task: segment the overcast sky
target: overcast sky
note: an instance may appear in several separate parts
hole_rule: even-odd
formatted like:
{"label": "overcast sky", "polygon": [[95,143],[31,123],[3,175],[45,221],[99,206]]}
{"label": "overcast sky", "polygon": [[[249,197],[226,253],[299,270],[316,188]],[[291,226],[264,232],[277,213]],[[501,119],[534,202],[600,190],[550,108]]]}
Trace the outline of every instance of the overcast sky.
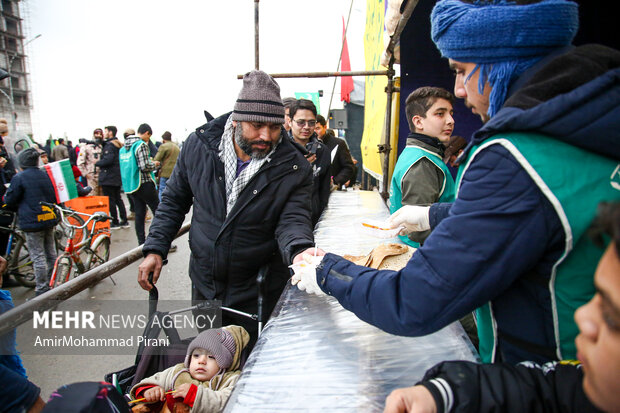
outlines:
{"label": "overcast sky", "polygon": [[[51,132],[56,138],[65,134],[74,141],[81,137],[91,138],[93,128],[114,125],[121,131],[145,122],[151,125],[158,141],[165,130],[172,131],[173,140],[180,141],[204,122],[203,109],[217,116],[232,109],[241,85],[236,76],[254,68],[254,0],[179,0],[175,1],[145,0],[24,0],[23,5],[27,41],[40,34],[27,48],[30,58],[34,132],[36,141],[42,142]],[[324,71],[336,71],[341,47],[342,18],[347,19],[352,0],[261,0],[259,4],[260,32],[260,68],[270,73]],[[363,51],[366,0],[354,0],[348,39],[353,70],[364,70]],[[326,116],[334,78],[315,79],[278,79],[284,97],[300,92],[324,91],[320,112]],[[341,108],[339,79],[336,84],[332,108]]]}

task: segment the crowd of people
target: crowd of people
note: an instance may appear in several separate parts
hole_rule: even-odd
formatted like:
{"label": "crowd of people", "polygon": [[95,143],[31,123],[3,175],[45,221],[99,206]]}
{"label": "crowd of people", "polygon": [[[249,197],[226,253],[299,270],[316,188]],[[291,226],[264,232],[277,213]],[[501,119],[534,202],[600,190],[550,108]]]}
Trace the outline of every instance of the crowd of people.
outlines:
{"label": "crowd of people", "polygon": [[[118,141],[115,127],[95,130],[95,140],[81,146],[75,162],[90,188],[108,195],[119,211],[113,215],[117,227],[126,225],[126,211],[114,199],[120,199],[120,184],[134,206],[137,238],[145,257],[138,269],[138,284],[147,291],[157,282],[174,238],[191,208],[189,271],[192,301],[221,300],[223,306],[250,313],[258,312],[257,273],[268,272],[262,313],[270,315],[291,274],[288,266],[306,260],[317,267],[300,275],[298,287],[309,293],[330,295],[363,320],[387,332],[405,336],[422,336],[460,320],[474,342],[483,364],[449,360],[430,369],[419,383],[393,392],[386,400],[385,412],[617,411],[620,404],[620,330],[620,190],[619,99],[620,52],[600,45],[571,46],[580,23],[577,4],[567,0],[535,0],[497,1],[439,0],[431,13],[432,39],[455,73],[454,93],[432,85],[414,90],[406,99],[405,111],[410,129],[405,148],[399,156],[390,185],[390,227],[400,230],[401,241],[417,249],[407,264],[398,271],[367,268],[315,247],[313,230],[328,204],[331,191],[354,183],[355,165],[345,142],[335,136],[310,100],[281,97],[279,83],[260,69],[247,73],[232,111],[210,120],[190,134],[179,152],[166,132],[159,152],[151,146],[152,127],[144,123]],[[213,404],[199,411],[219,411],[235,382],[240,348],[252,349],[258,337],[257,323],[235,314],[222,313],[223,324],[237,328],[202,332],[190,346],[185,362],[155,375],[132,389],[133,396],[164,403]],[[469,139],[454,135],[453,102],[460,98],[485,124]],[[34,152],[18,156],[26,169],[11,178],[16,183],[34,161]],[[47,157],[71,157],[58,144]],[[144,226],[147,206],[154,215],[147,237]],[[165,163],[174,158],[173,168]]]}

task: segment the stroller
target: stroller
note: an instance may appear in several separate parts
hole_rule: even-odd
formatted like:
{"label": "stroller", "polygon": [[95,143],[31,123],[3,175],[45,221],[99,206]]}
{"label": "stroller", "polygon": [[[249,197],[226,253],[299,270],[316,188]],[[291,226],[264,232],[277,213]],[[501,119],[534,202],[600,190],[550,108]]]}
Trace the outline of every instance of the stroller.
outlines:
{"label": "stroller", "polygon": [[[122,394],[128,394],[132,387],[145,378],[174,365],[184,361],[187,348],[194,337],[182,339],[175,328],[162,321],[165,317],[190,311],[213,311],[217,308],[212,302],[206,301],[188,308],[164,312],[157,310],[159,294],[157,289],[152,282],[153,273],[149,277],[152,288],[149,292],[149,322],[143,333],[145,339],[139,346],[134,365],[116,372],[109,373],[104,376],[104,381],[111,383]],[[260,268],[256,280],[258,289],[257,314],[247,313],[230,308],[221,306],[221,310],[225,311],[255,320],[258,324],[258,335],[260,336],[265,319],[263,311],[265,294],[265,280],[270,268],[266,265]],[[170,344],[163,349],[158,346],[150,346],[143,344],[161,336],[162,329]],[[242,368],[248,355],[247,348],[242,353],[241,366]],[[152,322],[156,319],[161,322]]]}

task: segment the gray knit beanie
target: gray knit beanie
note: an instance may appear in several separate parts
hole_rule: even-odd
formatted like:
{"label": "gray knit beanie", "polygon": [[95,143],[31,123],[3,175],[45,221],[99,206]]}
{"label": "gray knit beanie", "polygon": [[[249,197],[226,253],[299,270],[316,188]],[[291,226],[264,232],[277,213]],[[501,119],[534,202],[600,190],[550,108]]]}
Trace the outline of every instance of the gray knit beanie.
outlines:
{"label": "gray knit beanie", "polygon": [[200,333],[197,337],[192,340],[188,347],[184,365],[189,368],[191,354],[195,349],[200,348],[204,349],[210,354],[214,356],[220,368],[226,369],[231,366],[236,349],[236,345],[233,337],[226,329],[210,329]]}
{"label": "gray knit beanie", "polygon": [[284,108],[280,94],[280,87],[272,77],[263,71],[254,70],[245,74],[243,80],[243,86],[234,107],[232,116],[232,120],[239,121],[284,123]]}
{"label": "gray knit beanie", "polygon": [[40,155],[36,148],[32,147],[33,148],[28,148],[23,150],[19,152],[17,157],[19,166],[22,168],[31,167],[36,167],[39,165],[39,161]]}

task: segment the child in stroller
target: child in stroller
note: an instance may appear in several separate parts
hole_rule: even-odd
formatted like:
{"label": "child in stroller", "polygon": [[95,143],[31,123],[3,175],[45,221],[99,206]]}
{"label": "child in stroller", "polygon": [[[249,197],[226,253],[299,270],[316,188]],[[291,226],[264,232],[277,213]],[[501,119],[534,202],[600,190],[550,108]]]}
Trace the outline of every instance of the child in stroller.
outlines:
{"label": "child in stroller", "polygon": [[188,347],[184,363],[180,363],[143,380],[131,388],[130,394],[134,400],[144,399],[144,402],[133,407],[132,412],[159,412],[166,407],[171,411],[204,412],[218,412],[222,410],[232,391],[240,375],[240,359],[241,353],[249,341],[249,334],[244,328],[232,325],[221,328],[205,330],[192,340]]}

